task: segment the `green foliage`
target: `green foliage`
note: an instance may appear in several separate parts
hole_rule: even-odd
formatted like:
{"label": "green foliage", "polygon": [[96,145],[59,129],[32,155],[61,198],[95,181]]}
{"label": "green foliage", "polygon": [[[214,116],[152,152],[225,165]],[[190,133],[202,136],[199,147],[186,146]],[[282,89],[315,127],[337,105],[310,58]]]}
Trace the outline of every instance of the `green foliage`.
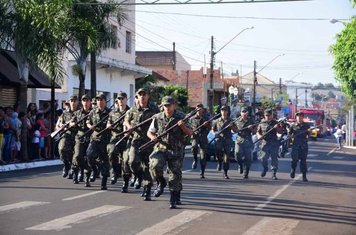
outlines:
{"label": "green foliage", "polygon": [[337,81],[340,81],[342,91],[350,98],[356,98],[356,18],[353,18],[350,22],[346,24],[344,29],[341,33],[337,35],[336,39],[336,43],[330,47],[330,51],[334,56],[334,61],[333,68],[335,72]]}
{"label": "green foliage", "polygon": [[270,108],[274,108],[275,106],[274,101],[271,99],[262,99],[261,102],[261,108],[264,110]]}

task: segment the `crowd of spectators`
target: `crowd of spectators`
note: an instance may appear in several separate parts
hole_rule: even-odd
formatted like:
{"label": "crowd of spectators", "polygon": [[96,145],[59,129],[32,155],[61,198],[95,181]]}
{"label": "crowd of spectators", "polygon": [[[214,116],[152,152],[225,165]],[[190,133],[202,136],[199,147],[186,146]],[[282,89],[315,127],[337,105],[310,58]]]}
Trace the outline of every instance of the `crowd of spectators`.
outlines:
{"label": "crowd of spectators", "polygon": [[43,160],[57,158],[56,155],[51,158],[51,151],[52,141],[49,135],[51,132],[51,109],[48,103],[44,104],[41,110],[38,110],[36,103],[28,103],[27,112],[18,112],[17,107],[0,107],[0,164],[5,164],[23,162]]}

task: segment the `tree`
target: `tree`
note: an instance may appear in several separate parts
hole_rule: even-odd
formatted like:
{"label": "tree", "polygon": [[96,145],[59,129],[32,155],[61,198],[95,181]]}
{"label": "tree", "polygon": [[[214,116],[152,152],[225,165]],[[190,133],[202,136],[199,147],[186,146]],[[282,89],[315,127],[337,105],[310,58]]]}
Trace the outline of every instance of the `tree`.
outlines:
{"label": "tree", "polygon": [[86,63],[88,55],[92,52],[99,52],[104,49],[109,48],[111,43],[117,43],[117,39],[116,32],[112,31],[111,25],[109,21],[109,16],[115,15],[119,24],[121,24],[126,17],[126,15],[122,13],[122,8],[112,1],[108,1],[107,4],[101,4],[94,0],[74,0],[74,4],[73,4],[67,27],[69,38],[66,46],[69,52],[74,58],[76,64],[73,68],[73,73],[78,75],[79,79],[79,96],[83,95],[85,91],[85,85]]}
{"label": "tree", "polygon": [[335,72],[337,81],[340,81],[342,91],[346,94],[349,98],[354,99],[356,98],[356,18],[353,18],[349,23],[345,23],[345,28],[341,33],[336,36],[336,43],[329,48],[334,57],[334,61],[333,68]]}
{"label": "tree", "polygon": [[70,2],[69,0],[35,0],[11,1],[1,0],[0,5],[0,26],[1,30],[0,39],[0,44],[2,49],[13,50],[16,52],[16,59],[20,80],[20,94],[18,102],[20,111],[25,111],[27,104],[27,86],[30,66],[35,67],[39,66],[50,73],[52,79],[59,79],[64,76],[61,64],[62,57],[61,56],[61,41],[65,35],[62,29],[64,28],[63,21],[64,23],[68,14],[67,10]]}

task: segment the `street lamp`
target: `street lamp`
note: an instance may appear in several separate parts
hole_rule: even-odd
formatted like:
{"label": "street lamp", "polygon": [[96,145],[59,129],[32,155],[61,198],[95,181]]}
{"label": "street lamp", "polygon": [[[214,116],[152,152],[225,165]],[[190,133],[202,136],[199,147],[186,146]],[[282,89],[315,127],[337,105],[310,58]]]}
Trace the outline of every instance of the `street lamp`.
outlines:
{"label": "street lamp", "polygon": [[331,18],[329,22],[333,24],[338,23],[343,23],[341,24],[346,25],[346,23],[344,21],[336,19],[333,18],[332,20]]}
{"label": "street lamp", "polygon": [[283,53],[284,54],[280,54],[276,56],[271,60],[263,67],[256,73],[259,73],[260,72],[269,65],[275,60],[279,57],[286,55]]}
{"label": "street lamp", "polygon": [[211,52],[210,71],[210,88],[211,94],[209,94],[209,108],[211,113],[213,112],[214,94],[213,88],[214,78],[214,65],[215,55],[219,52],[235,39],[237,37],[245,31],[254,28],[254,26],[246,28],[245,28],[242,30],[237,34],[230,40],[226,43],[218,50],[215,53],[214,50],[214,46],[213,35],[211,38]]}

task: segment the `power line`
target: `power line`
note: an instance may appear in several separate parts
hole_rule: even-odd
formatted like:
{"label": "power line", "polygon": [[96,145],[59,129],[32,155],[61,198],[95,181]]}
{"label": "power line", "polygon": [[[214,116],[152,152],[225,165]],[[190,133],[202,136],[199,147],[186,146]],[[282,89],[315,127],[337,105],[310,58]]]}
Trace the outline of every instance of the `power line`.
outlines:
{"label": "power line", "polygon": [[236,4],[243,3],[247,4],[252,3],[272,3],[291,2],[310,1],[314,1],[312,0],[215,0],[217,1],[211,0],[184,0],[182,1],[178,0],[170,1],[172,2],[165,0],[154,0],[148,1],[144,0],[140,0],[137,2],[131,2],[128,0],[124,0],[120,2],[101,3],[103,2],[88,3],[84,3],[78,2],[73,4],[82,5],[119,5],[123,6],[138,5],[209,5],[230,4]]}
{"label": "power line", "polygon": [[[330,19],[328,18],[297,18],[269,17],[263,17],[243,16],[233,16],[213,15],[193,14],[182,13],[174,12],[170,12],[150,11],[144,11],[136,10],[136,12],[148,13],[157,14],[174,15],[185,16],[198,17],[213,18],[234,19],[240,19],[261,20],[265,20],[286,21],[328,21],[329,23]],[[338,20],[347,21],[351,19],[335,19]]]}

